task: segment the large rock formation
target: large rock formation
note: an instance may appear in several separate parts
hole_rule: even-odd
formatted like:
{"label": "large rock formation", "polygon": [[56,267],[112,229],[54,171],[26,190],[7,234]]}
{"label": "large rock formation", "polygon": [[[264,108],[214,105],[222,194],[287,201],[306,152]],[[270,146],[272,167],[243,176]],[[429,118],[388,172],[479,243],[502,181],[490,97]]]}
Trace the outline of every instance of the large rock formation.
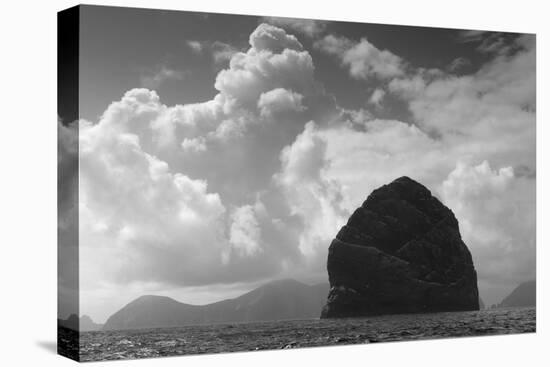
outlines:
{"label": "large rock formation", "polygon": [[479,310],[479,304],[476,273],[469,250],[461,239],[458,222],[452,211],[435,198],[426,187],[407,177],[402,177],[373,191],[364,203],[355,211],[330,245],[327,264],[331,289],[321,318],[352,317],[387,314],[448,311]]}

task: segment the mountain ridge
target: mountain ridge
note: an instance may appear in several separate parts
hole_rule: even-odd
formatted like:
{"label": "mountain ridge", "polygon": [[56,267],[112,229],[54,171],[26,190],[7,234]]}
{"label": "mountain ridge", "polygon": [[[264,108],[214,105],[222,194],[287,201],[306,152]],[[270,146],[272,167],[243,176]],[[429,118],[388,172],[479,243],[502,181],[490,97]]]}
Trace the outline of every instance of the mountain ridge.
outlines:
{"label": "mountain ridge", "polygon": [[77,331],[95,331],[103,329],[103,324],[96,323],[87,315],[82,315],[79,319],[76,314],[72,314],[66,319],[58,319],[58,325],[67,328]]}
{"label": "mountain ridge", "polygon": [[536,306],[536,280],[531,280],[521,283],[515,288],[513,289],[511,293],[502,300],[498,307],[519,307]]}
{"label": "mountain ridge", "polygon": [[308,285],[293,279],[281,279],[267,283],[240,296],[204,305],[196,305],[180,302],[167,296],[143,295],[133,300],[109,317],[104,325],[102,330],[118,330],[184,326],[191,325],[280,320],[314,318],[318,317],[328,293],[328,283]]}

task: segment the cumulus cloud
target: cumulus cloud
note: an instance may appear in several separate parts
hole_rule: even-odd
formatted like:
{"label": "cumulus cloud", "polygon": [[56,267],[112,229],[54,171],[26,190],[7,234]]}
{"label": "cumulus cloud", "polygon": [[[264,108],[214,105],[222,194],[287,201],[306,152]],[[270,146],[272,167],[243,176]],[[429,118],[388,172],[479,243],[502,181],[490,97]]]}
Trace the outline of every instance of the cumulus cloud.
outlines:
{"label": "cumulus cloud", "polygon": [[255,104],[261,93],[280,87],[289,87],[299,93],[303,93],[311,89],[313,85],[313,62],[309,52],[302,50],[302,46],[294,36],[287,35],[285,31],[279,28],[262,23],[250,36],[250,42],[251,48],[245,53],[237,53],[231,59],[229,69],[222,70],[217,76],[215,86],[223,95],[233,99],[244,105],[251,102]]}
{"label": "cumulus cloud", "polygon": [[279,17],[264,17],[262,20],[270,24],[301,33],[311,38],[315,37],[319,35],[325,31],[328,22],[318,20],[308,19],[302,19]]}
{"label": "cumulus cloud", "polygon": [[360,79],[367,79],[374,77],[384,79],[397,77],[405,74],[405,70],[406,66],[404,60],[399,57],[388,50],[380,50],[365,38],[363,38],[358,42],[353,41],[343,37],[339,37],[332,35],[327,35],[323,39],[316,42],[315,47],[324,52],[335,55],[340,60],[342,65],[348,68],[350,74],[353,78]]}
{"label": "cumulus cloud", "polygon": [[535,258],[535,244],[536,238],[535,221],[535,184],[533,180],[517,177],[511,167],[502,167],[494,170],[486,160],[477,165],[460,161],[444,181],[442,187],[442,199],[452,207],[459,221],[462,235],[471,250],[477,270],[481,292],[488,294],[494,299],[511,288],[514,284],[535,278],[536,263]]}
{"label": "cumulus cloud", "polygon": [[[482,293],[499,286],[502,290],[530,276],[534,254],[534,144],[534,43],[529,37],[515,40],[514,52],[498,53],[474,74],[458,76],[433,69],[413,69],[405,60],[362,39],[358,42],[328,34],[314,46],[328,54],[336,56],[352,77],[367,83],[377,82],[368,101],[374,107],[398,97],[410,108],[411,121],[375,118],[367,109],[341,109],[315,79],[313,58],[296,37],[273,25],[261,24],[250,34],[248,50],[238,51],[218,45],[229,65],[218,73],[213,84],[217,92],[213,99],[198,103],[165,106],[155,91],[134,88],[107,108],[97,123],[81,122],[81,190],[82,280],[86,291],[112,284],[121,287],[182,287],[225,283],[258,281],[276,276],[316,275],[315,281],[326,279],[325,263],[329,241],[373,189],[406,174],[424,184],[457,214],[466,243],[472,250],[480,276]],[[516,256],[519,260],[509,275],[502,277],[500,263],[507,264]],[[503,222],[509,227],[500,231]]]}
{"label": "cumulus cloud", "polygon": [[283,86],[291,86],[293,90],[302,91],[311,87],[313,72],[313,64],[309,52],[286,49],[280,54],[273,54],[269,52],[258,52],[252,49],[246,54],[240,53],[231,58],[230,69],[223,70],[217,75],[215,87],[225,95],[231,97],[244,104],[256,101],[260,94],[272,89]]}
{"label": "cumulus cloud", "polygon": [[342,207],[351,212],[362,203],[370,192],[380,186],[389,182],[398,177],[405,175],[415,179],[433,189],[439,186],[442,178],[454,167],[454,156],[447,155],[445,145],[440,141],[434,139],[414,125],[394,120],[373,119],[368,115],[364,115],[366,120],[355,122],[363,126],[362,130],[357,130],[351,125],[343,125],[336,128],[320,131],[319,133],[327,144],[326,154],[325,158],[329,163],[325,172],[326,177],[338,183],[342,189]]}
{"label": "cumulus cloud", "polygon": [[[262,23],[250,36],[250,49],[233,54],[228,67],[219,72],[214,85],[219,93],[211,100],[199,103],[170,106],[158,105],[148,124],[151,126],[152,144],[156,144],[156,154],[176,170],[184,170],[193,177],[202,177],[208,179],[210,186],[229,201],[242,203],[243,198],[268,184],[279,163],[277,158],[282,148],[291,143],[307,122],[314,117],[320,125],[326,124],[338,114],[334,102],[314,79],[314,68],[311,56],[307,50],[303,50],[295,37],[287,34],[283,29]],[[149,138],[141,142],[145,145]],[[220,177],[224,177],[223,185]]]}
{"label": "cumulus cloud", "polygon": [[261,250],[261,232],[258,221],[255,214],[254,209],[251,205],[246,205],[236,209],[232,214],[231,217],[232,222],[230,232],[230,238],[229,240],[234,249],[242,256],[251,256]]}
{"label": "cumulus cloud", "polygon": [[425,77],[421,73],[417,73],[413,75],[403,78],[398,78],[392,79],[388,85],[390,91],[395,94],[405,98],[409,99],[423,91],[425,87],[427,82]]}
{"label": "cumulus cloud", "polygon": [[326,143],[320,137],[315,134],[315,124],[311,122],[306,125],[304,130],[296,139],[293,144],[284,148],[281,154],[281,159],[283,166],[283,170],[284,174],[279,178],[285,185],[290,186],[298,183],[303,180],[307,182],[314,182],[319,181],[322,168],[325,164],[324,154],[326,149]]}
{"label": "cumulus cloud", "polygon": [[224,115],[224,110],[225,102],[223,96],[219,95],[212,100],[205,102],[181,105],[177,105],[168,108],[161,106],[157,109],[157,114],[150,122],[152,132],[156,143],[162,147],[174,145],[178,139],[192,139],[216,128],[220,120]]}
{"label": "cumulus cloud", "polygon": [[305,108],[302,104],[303,96],[290,90],[281,88],[277,88],[261,94],[258,103],[258,107],[262,116],[266,117],[278,113],[292,111],[299,112],[304,110]]}
{"label": "cumulus cloud", "polygon": [[[129,121],[136,123],[136,116],[151,112],[132,105],[136,101],[155,103],[158,98],[155,93],[144,90],[128,92],[121,102],[112,104],[97,124],[82,123],[80,127],[80,203],[81,253],[87,260],[80,265],[86,281],[94,283],[96,271],[104,272],[113,281],[120,282],[142,280],[177,283],[182,282],[201,282],[197,269],[204,266],[218,267],[221,263],[221,253],[227,245],[224,237],[223,216],[226,210],[218,194],[209,192],[205,181],[192,179],[183,174],[171,172],[167,163],[144,151],[140,137],[131,131],[134,126],[127,126]],[[99,255],[111,254],[100,261],[104,265],[99,270],[93,263]],[[185,255],[189,253],[197,254],[191,259]]]}
{"label": "cumulus cloud", "polygon": [[[257,124],[263,118],[271,118],[273,113],[285,110],[304,111],[305,107],[302,103],[304,96],[318,93],[314,79],[314,70],[312,58],[295,37],[286,33],[283,29],[267,24],[260,24],[251,34],[249,38],[250,48],[245,52],[236,52],[227,50],[231,46],[214,43],[211,47],[219,47],[225,53],[223,57],[230,57],[229,67],[220,71],[217,75],[214,86],[219,92],[212,100],[200,103],[161,107],[152,124],[155,140],[160,146],[170,146],[176,143],[186,148],[197,145],[188,145],[197,138],[201,137],[201,150],[208,149],[208,145],[217,141],[241,136],[249,126]],[[290,92],[283,93],[284,89]]]}
{"label": "cumulus cloud", "polygon": [[239,52],[239,49],[227,43],[219,41],[214,41],[211,46],[212,54],[215,64],[222,64],[228,62],[232,57],[235,53]]}
{"label": "cumulus cloud", "polygon": [[[310,54],[303,49],[296,37],[289,35],[282,29],[262,23],[250,36],[250,48],[245,52],[238,52],[228,45],[219,42],[212,44],[213,50],[221,53],[214,57],[225,58],[230,57],[229,67],[220,71],[217,75],[214,86],[219,92],[212,100],[199,103],[172,106],[168,107],[160,104],[157,97],[147,108],[152,109],[147,124],[151,126],[154,143],[165,149],[179,145],[183,150],[204,151],[208,150],[208,146],[242,136],[249,127],[260,123],[262,118],[272,118],[271,112],[293,109],[300,112],[305,109],[302,100],[303,96],[317,93],[313,76],[314,68]],[[278,89],[292,91],[287,96],[279,91],[268,93]],[[167,153],[164,158],[169,159]]]}
{"label": "cumulus cloud", "polygon": [[384,99],[386,93],[383,89],[377,88],[372,93],[369,99],[369,103],[377,107],[380,107],[383,99]]}
{"label": "cumulus cloud", "polygon": [[[174,157],[175,146],[165,155],[175,160],[172,164],[160,158],[166,148],[155,144],[155,123],[169,113],[179,117],[182,111],[175,112],[160,103],[157,93],[144,89],[136,89],[127,92],[120,100],[111,104],[96,124],[81,120],[80,129],[80,287],[88,299],[96,299],[109,292],[135,295],[144,292],[158,292],[169,289],[210,284],[258,281],[280,273],[283,266],[299,263],[301,254],[294,248],[296,242],[294,229],[300,225],[288,215],[288,210],[274,200],[268,216],[260,199],[251,198],[252,203],[233,208],[224,202],[224,196],[212,189],[205,178],[192,178]],[[202,134],[184,141],[185,157],[205,154]],[[196,105],[191,108],[189,125],[202,124],[211,111],[206,105]],[[230,158],[221,163],[231,162],[231,155],[242,152],[237,144],[237,149],[224,151]],[[234,167],[229,165],[229,172],[223,176],[236,178]],[[221,186],[229,184],[229,180],[220,179]],[[273,221],[274,215],[280,216],[279,221]],[[212,172],[212,165],[207,165],[206,169]],[[200,166],[205,161],[198,159]]]}
{"label": "cumulus cloud", "polygon": [[[147,89],[132,89],[107,108],[97,123],[81,121],[81,193],[82,255],[86,260],[81,267],[84,289],[91,290],[103,284],[138,284],[183,286],[250,279],[276,274],[280,267],[299,262],[302,255],[296,245],[301,223],[282,200],[273,198],[282,195],[281,188],[261,194],[256,190],[271,184],[271,177],[281,163],[277,158],[282,148],[291,142],[304,125],[303,117],[292,117],[288,113],[305,112],[304,97],[314,91],[312,58],[295,37],[274,26],[261,25],[250,35],[250,50],[233,54],[228,68],[218,73],[215,86],[219,92],[212,100],[199,103],[169,106],[162,104],[157,93]],[[262,124],[264,119],[272,120],[280,115],[285,117],[274,124]],[[273,135],[275,129],[281,129],[285,134]],[[95,265],[103,258],[103,265],[99,270]]]}
{"label": "cumulus cloud", "polygon": [[526,36],[516,39],[514,47],[520,49],[512,55],[499,55],[485,65],[475,74],[458,77],[454,76],[428,77],[416,75],[412,79],[396,80],[389,85],[392,91],[401,90],[417,123],[427,130],[443,136],[447,144],[461,150],[463,154],[477,155],[483,152],[483,157],[500,165],[506,164],[532,166],[535,161],[535,124],[536,94],[535,51],[533,37]]}
{"label": "cumulus cloud", "polygon": [[274,178],[282,187],[292,214],[298,215],[302,219],[304,227],[299,237],[299,248],[306,257],[313,258],[318,261],[326,256],[327,245],[341,226],[345,223],[344,212],[340,207],[341,199],[341,189],[337,183],[327,178],[324,171],[327,167],[326,153],[327,143],[318,133],[314,123],[310,122],[305,127],[303,131],[290,146],[285,147],[281,153],[281,170]]}
{"label": "cumulus cloud", "polygon": [[282,29],[265,23],[262,23],[253,31],[249,38],[249,42],[254,50],[259,51],[266,50],[271,52],[278,53],[286,49],[297,50],[302,50],[303,46],[294,35],[288,34]]}
{"label": "cumulus cloud", "polygon": [[[389,90],[393,93],[401,93],[401,97],[407,102],[415,120],[415,125],[397,121],[375,120],[367,114],[356,114],[354,123],[364,120],[365,131],[357,131],[347,128],[334,133],[328,130],[325,134],[329,137],[328,152],[335,157],[331,167],[344,177],[356,167],[357,172],[366,172],[360,166],[369,168],[369,176],[390,179],[392,175],[406,174],[419,178],[433,187],[438,187],[458,161],[471,159],[481,161],[487,160],[498,166],[522,167],[522,171],[533,172],[535,159],[534,143],[535,133],[534,49],[525,48],[511,56],[500,56],[488,63],[475,74],[461,77],[450,76],[422,70],[407,78],[396,78],[389,83]],[[347,157],[339,164],[338,156]],[[350,182],[347,187],[354,187]]]}
{"label": "cumulus cloud", "polygon": [[[152,128],[153,141],[162,151],[156,154],[175,167],[181,167],[197,177],[215,178],[236,171],[242,172],[242,176],[231,185],[216,188],[229,195],[241,195],[252,189],[258,189],[268,181],[276,168],[278,152],[302,130],[305,123],[314,116],[320,121],[330,114],[323,112],[333,108],[314,79],[314,69],[311,55],[305,50],[301,50],[301,46],[295,37],[289,35],[282,29],[262,23],[250,36],[250,48],[245,52],[233,53],[228,67],[218,72],[214,86],[219,92],[212,100],[200,103],[170,106],[157,105],[155,117],[149,123]],[[175,146],[193,155],[172,153]],[[200,153],[201,162],[195,161],[196,153]],[[263,147],[259,153],[258,144]]]}
{"label": "cumulus cloud", "polygon": [[194,153],[202,152],[206,150],[205,138],[201,136],[202,137],[192,138],[184,138],[183,142],[181,144],[182,149],[186,152],[196,152]]}

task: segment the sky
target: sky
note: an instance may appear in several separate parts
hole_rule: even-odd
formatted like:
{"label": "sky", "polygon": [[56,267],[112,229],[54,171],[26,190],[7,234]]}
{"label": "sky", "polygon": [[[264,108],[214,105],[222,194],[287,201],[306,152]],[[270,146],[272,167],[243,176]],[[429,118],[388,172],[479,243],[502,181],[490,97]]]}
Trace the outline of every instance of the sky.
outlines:
{"label": "sky", "polygon": [[64,181],[60,201],[60,245],[70,246],[71,235],[79,227],[79,274],[80,312],[100,322],[143,293],[165,295],[186,303],[203,304],[239,295],[272,279],[294,278],[309,284],[327,282],[326,263],[328,246],[341,226],[374,189],[404,174],[422,183],[458,216],[462,238],[472,253],[481,297],[487,305],[500,302],[518,283],[535,278],[535,113],[535,35],[280,18],[83,6],[81,16],[80,47],[80,120],[59,122],[59,167],[69,167],[78,155],[80,169]]}

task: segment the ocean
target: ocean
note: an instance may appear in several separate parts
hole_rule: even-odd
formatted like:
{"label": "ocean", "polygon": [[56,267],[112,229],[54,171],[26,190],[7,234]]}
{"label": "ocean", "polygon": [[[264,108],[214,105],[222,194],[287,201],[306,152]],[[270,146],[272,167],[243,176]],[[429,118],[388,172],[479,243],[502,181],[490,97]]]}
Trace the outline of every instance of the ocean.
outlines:
{"label": "ocean", "polygon": [[144,358],[196,354],[295,348],[398,341],[472,336],[527,333],[536,332],[536,308],[512,308],[510,309],[496,309],[468,312],[453,312],[422,314],[393,315],[361,318],[339,319],[316,319],[188,326],[184,327],[117,331],[102,331],[84,332],[80,334],[80,361],[91,361]]}

